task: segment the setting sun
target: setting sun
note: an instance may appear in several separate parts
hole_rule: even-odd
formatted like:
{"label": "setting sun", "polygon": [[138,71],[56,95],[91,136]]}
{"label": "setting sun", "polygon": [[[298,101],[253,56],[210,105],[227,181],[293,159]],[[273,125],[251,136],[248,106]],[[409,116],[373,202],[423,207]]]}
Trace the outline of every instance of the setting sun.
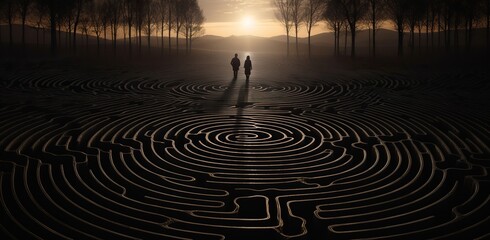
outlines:
{"label": "setting sun", "polygon": [[242,26],[246,29],[250,29],[254,27],[255,23],[255,22],[252,16],[247,16],[242,19]]}

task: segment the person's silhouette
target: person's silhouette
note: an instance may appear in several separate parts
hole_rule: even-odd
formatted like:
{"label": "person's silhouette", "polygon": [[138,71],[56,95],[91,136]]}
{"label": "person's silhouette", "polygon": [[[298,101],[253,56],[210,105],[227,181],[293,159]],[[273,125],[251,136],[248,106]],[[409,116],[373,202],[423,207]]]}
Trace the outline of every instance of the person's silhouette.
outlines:
{"label": "person's silhouette", "polygon": [[234,75],[234,79],[237,79],[237,75],[239,70],[239,68],[241,64],[239,59],[238,58],[238,54],[235,54],[235,57],[231,60],[231,64],[233,68]]}
{"label": "person's silhouette", "polygon": [[247,56],[247,58],[244,64],[246,79],[248,81],[251,74],[252,67],[252,63],[250,57],[251,56]]}

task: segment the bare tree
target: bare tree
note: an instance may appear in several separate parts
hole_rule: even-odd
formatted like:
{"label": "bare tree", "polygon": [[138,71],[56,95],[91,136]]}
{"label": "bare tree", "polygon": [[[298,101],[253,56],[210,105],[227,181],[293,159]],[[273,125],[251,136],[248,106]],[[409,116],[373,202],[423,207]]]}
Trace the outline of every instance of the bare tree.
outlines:
{"label": "bare tree", "polygon": [[35,26],[36,30],[36,46],[40,47],[39,46],[40,41],[39,32],[40,31],[42,30],[43,34],[43,42],[45,38],[45,26],[47,25],[45,21],[46,19],[46,14],[47,10],[46,10],[45,6],[42,5],[36,2],[31,13]]}
{"label": "bare tree", "polygon": [[101,21],[101,25],[104,37],[104,49],[106,49],[107,45],[107,29],[109,24],[110,12],[110,7],[108,2],[106,1],[102,1],[102,3],[100,7],[100,13],[99,11]]}
{"label": "bare tree", "polygon": [[119,27],[120,22],[122,18],[122,1],[118,0],[107,0],[108,5],[109,23],[110,21],[113,42],[113,46],[114,52],[116,52],[117,46],[117,35]]}
{"label": "bare tree", "polygon": [[74,19],[73,38],[73,48],[76,49],[77,32],[78,26],[80,22],[80,18],[82,13],[82,11],[86,9],[86,5],[93,0],[75,0],[74,3]]}
{"label": "bare tree", "polygon": [[192,42],[193,38],[203,33],[203,30],[202,25],[204,22],[204,17],[203,13],[198,4],[197,1],[193,0],[189,6],[189,7],[186,13],[185,21],[184,26],[185,26],[186,46],[186,52],[189,53],[192,46]]}
{"label": "bare tree", "polygon": [[175,25],[176,39],[176,43],[177,55],[179,52],[179,35],[182,34],[181,31],[182,26],[184,26],[186,13],[188,10],[192,0],[174,0],[176,1],[175,10]]}
{"label": "bare tree", "polygon": [[80,29],[83,36],[84,34],[85,38],[85,44],[88,49],[89,44],[89,40],[90,22],[90,18],[88,14],[89,13],[84,12],[80,17],[79,19]]}
{"label": "bare tree", "polygon": [[362,19],[364,14],[365,14],[367,5],[366,5],[365,1],[361,0],[340,0],[339,2],[343,9],[345,17],[347,21],[351,34],[351,55],[353,58],[356,54],[356,33],[358,29],[358,22]]}
{"label": "bare tree", "polygon": [[487,51],[490,52],[490,0],[486,0],[485,2],[486,18],[486,35],[487,47]]}
{"label": "bare tree", "polygon": [[134,6],[135,22],[135,26],[137,33],[138,48],[140,53],[141,53],[142,49],[142,33],[144,22],[145,10],[144,1],[138,1]]}
{"label": "bare tree", "polygon": [[441,1],[441,5],[440,6],[442,10],[442,16],[444,35],[444,40],[446,51],[450,51],[451,39],[451,24],[453,21],[454,14],[452,6],[453,4],[452,0],[443,0],[445,1]]}
{"label": "bare tree", "polygon": [[454,1],[453,3],[454,15],[454,19],[453,23],[454,29],[454,46],[457,52],[459,50],[460,43],[459,39],[460,27],[464,17],[464,9],[466,1]]}
{"label": "bare tree", "polygon": [[38,0],[38,3],[45,8],[48,13],[49,11],[49,15],[51,34],[51,52],[56,55],[57,45],[57,29],[59,17],[63,7],[63,4],[65,4],[65,1],[61,0]]}
{"label": "bare tree", "polygon": [[325,11],[325,2],[322,0],[305,0],[305,2],[303,14],[304,14],[303,18],[308,36],[308,54],[310,58],[311,56],[311,36],[312,28],[317,25],[317,23],[321,21],[323,17],[323,15]]}
{"label": "bare tree", "polygon": [[303,0],[290,0],[291,2],[291,18],[295,31],[295,39],[296,55],[299,56],[299,50],[298,35],[299,29],[303,21],[304,14],[303,11]]}
{"label": "bare tree", "polygon": [[383,0],[367,0],[368,7],[367,10],[367,17],[370,27],[372,31],[372,47],[371,45],[373,57],[374,56],[376,56],[376,33],[383,23],[384,18],[385,20],[384,14],[385,6],[382,1]]}
{"label": "bare tree", "polygon": [[[2,18],[5,16],[3,16],[5,4],[5,0],[0,0],[0,24],[2,24],[4,19]],[[0,46],[1,46],[3,42],[2,37],[2,29],[0,26]]]}
{"label": "bare tree", "polygon": [[76,12],[75,5],[77,0],[67,0],[63,6],[59,19],[60,19],[60,24],[63,25],[66,31],[65,32],[66,37],[65,38],[65,44],[66,44],[68,48],[72,42],[72,32],[75,22]]}
{"label": "bare tree", "polygon": [[[5,0],[0,0],[0,25],[3,21],[3,14],[5,2]],[[2,29],[0,26],[0,47],[2,44]]]}
{"label": "bare tree", "polygon": [[203,26],[205,19],[202,9],[198,8],[200,9],[194,9],[196,10],[193,16],[193,20],[191,25],[190,26],[191,28],[189,32],[190,32],[189,45],[191,51],[192,48],[192,43],[194,38],[200,36],[202,36],[205,32],[205,30]]}
{"label": "bare tree", "polygon": [[[430,15],[428,22],[430,21],[430,36],[431,42],[430,44],[432,49],[434,49],[434,36],[436,25],[437,12],[438,12],[436,5],[436,0],[428,0],[428,11],[427,11]],[[429,46],[429,44],[426,45]]]}
{"label": "bare tree", "polygon": [[126,47],[127,39],[127,32],[128,34],[127,25],[127,17],[124,5],[124,3],[123,1],[123,6],[121,10],[121,20],[120,22],[123,33],[123,46]]}
{"label": "bare tree", "polygon": [[132,31],[134,23],[135,15],[135,11],[137,2],[134,0],[124,0],[124,4],[123,13],[125,19],[128,26],[128,36],[129,46],[129,50],[130,56],[132,53]]}
{"label": "bare tree", "polygon": [[9,26],[9,44],[11,48],[13,45],[13,26],[17,12],[16,11],[17,8],[16,7],[15,0],[5,0],[4,7],[4,12],[7,22]]}
{"label": "bare tree", "polygon": [[21,19],[22,29],[22,46],[25,46],[25,29],[28,12],[31,10],[32,0],[17,0],[20,15]]}
{"label": "bare tree", "polygon": [[393,22],[398,33],[398,55],[401,56],[403,55],[404,29],[406,24],[405,21],[407,13],[406,12],[411,0],[387,0],[388,14],[389,19]]}
{"label": "bare tree", "polygon": [[418,22],[422,20],[424,15],[423,2],[421,2],[425,0],[412,0],[407,4],[406,13],[406,18],[407,22],[406,26],[408,27],[409,33],[409,44],[411,52],[413,53],[415,46],[415,26],[416,28]]}
{"label": "bare tree", "polygon": [[287,56],[291,55],[290,54],[290,41],[289,37],[290,35],[290,31],[293,25],[292,20],[292,6],[290,1],[288,0],[273,0],[272,3],[275,8],[276,8],[275,12],[275,16],[278,21],[283,25],[286,31],[287,43]]}
{"label": "bare tree", "polygon": [[327,26],[334,31],[334,55],[338,56],[339,54],[340,56],[340,37],[341,31],[345,24],[346,24],[346,20],[344,16],[343,11],[341,8],[340,2],[337,0],[328,0],[327,3],[326,9],[324,13],[324,19],[327,23]]}
{"label": "bare tree", "polygon": [[97,46],[97,52],[99,52],[100,48],[100,37],[103,31],[103,24],[105,16],[104,17],[105,13],[104,4],[100,2],[91,2],[88,7],[88,12],[89,14],[92,31],[96,36]]}
{"label": "bare tree", "polygon": [[475,22],[479,17],[478,14],[478,0],[469,0],[464,3],[465,21],[465,41],[466,49],[469,51],[471,47],[473,38],[473,30]]}
{"label": "bare tree", "polygon": [[173,25],[175,18],[175,17],[173,14],[175,10],[175,1],[171,0],[166,0],[167,4],[168,15],[167,19],[168,39],[168,43],[169,55],[171,52],[171,32],[174,27]]}
{"label": "bare tree", "polygon": [[144,8],[144,23],[145,21],[144,27],[144,31],[147,36],[147,42],[149,51],[151,48],[151,35],[155,28],[156,13],[155,9],[156,5],[155,4],[156,2],[152,0],[144,0],[143,6]]}
{"label": "bare tree", "polygon": [[161,49],[162,55],[164,52],[164,33],[167,15],[168,1],[164,0],[158,0],[157,5],[157,17],[159,21],[160,30],[161,38]]}

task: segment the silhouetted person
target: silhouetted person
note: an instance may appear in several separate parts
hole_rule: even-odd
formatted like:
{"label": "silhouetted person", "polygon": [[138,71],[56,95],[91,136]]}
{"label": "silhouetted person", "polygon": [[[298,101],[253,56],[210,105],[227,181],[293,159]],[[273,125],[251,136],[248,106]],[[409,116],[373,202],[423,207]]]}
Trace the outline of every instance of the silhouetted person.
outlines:
{"label": "silhouetted person", "polygon": [[235,54],[235,57],[231,60],[231,64],[233,68],[234,74],[234,79],[237,79],[237,75],[239,70],[239,68],[241,64],[239,59],[238,58],[238,54]]}
{"label": "silhouetted person", "polygon": [[247,58],[244,64],[246,79],[248,81],[251,74],[252,67],[252,63],[250,57],[251,56],[247,56]]}

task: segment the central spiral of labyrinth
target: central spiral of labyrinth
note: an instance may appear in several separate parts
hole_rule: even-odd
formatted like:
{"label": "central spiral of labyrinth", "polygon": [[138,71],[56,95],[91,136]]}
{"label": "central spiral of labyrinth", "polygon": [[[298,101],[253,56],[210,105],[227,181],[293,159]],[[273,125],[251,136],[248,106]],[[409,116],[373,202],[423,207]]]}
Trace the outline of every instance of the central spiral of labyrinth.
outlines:
{"label": "central spiral of labyrinth", "polygon": [[3,239],[254,239],[485,239],[489,237],[490,190],[488,172],[490,165],[490,112],[480,110],[489,108],[485,73],[448,72],[444,73],[395,73],[368,71],[328,74],[317,80],[292,76],[281,79],[253,79],[249,82],[216,78],[202,79],[191,76],[182,79],[168,71],[159,72],[124,70],[118,68],[83,71],[74,66],[65,66],[61,72],[56,67],[30,67],[19,71],[2,71],[0,117],[0,198],[1,208],[0,233]]}

